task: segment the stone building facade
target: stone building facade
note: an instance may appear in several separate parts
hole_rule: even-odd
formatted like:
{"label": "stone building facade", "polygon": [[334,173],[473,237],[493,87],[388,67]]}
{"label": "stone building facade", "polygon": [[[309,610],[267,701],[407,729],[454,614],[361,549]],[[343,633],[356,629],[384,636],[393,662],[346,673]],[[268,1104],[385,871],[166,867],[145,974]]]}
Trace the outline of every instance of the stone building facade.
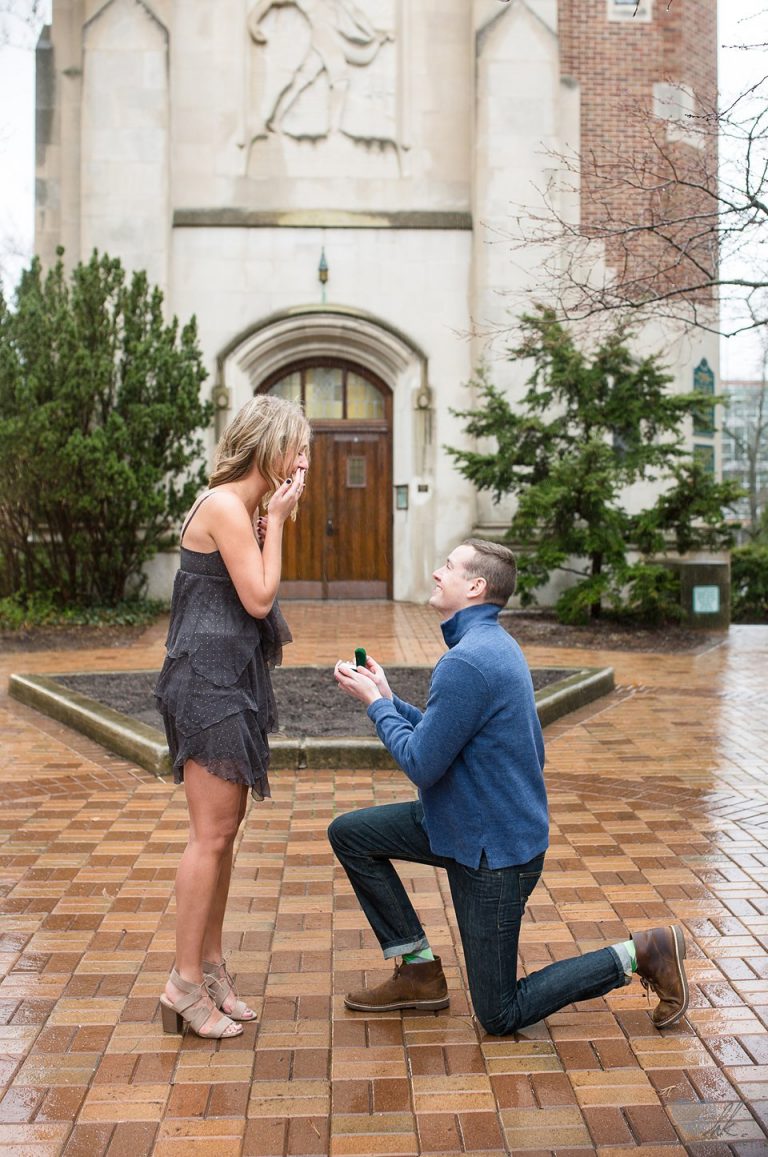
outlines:
{"label": "stone building facade", "polygon": [[764,378],[741,380],[726,380],[722,382],[721,393],[728,401],[722,419],[722,473],[724,478],[734,481],[744,489],[745,495],[732,509],[735,517],[740,520],[745,537],[756,532],[768,506],[768,383]]}
{"label": "stone building facade", "polygon": [[[623,131],[616,90],[650,104],[657,85],[714,86],[716,0],[643,0],[635,15],[635,0],[207,0],[53,0],[53,19],[38,48],[37,250],[47,262],[62,244],[70,261],[88,257],[94,246],[148,272],[180,319],[196,314],[219,429],[254,391],[266,389],[303,400],[314,427],[313,465],[307,499],[286,559],[286,593],[298,596],[424,598],[435,563],[476,527],[493,532],[507,514],[459,476],[443,447],[468,444],[455,410],[471,401],[466,385],[481,360],[512,394],[523,386],[524,368],[505,361],[503,331],[514,322],[509,293],[535,282],[536,251],[510,249],[509,214],[533,202],[552,169],[552,152],[585,147]],[[669,346],[676,388],[687,389],[702,358],[717,370],[716,339],[700,333]],[[167,589],[174,559],[153,572],[155,590]],[[579,200],[563,209],[579,218]],[[653,349],[657,336],[649,331],[642,339]]]}

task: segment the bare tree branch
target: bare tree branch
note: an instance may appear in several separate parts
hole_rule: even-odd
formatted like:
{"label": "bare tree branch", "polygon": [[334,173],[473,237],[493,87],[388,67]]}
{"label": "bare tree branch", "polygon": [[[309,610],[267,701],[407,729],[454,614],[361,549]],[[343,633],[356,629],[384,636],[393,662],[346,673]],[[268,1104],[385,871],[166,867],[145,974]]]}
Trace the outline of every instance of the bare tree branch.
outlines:
{"label": "bare tree branch", "polygon": [[4,45],[27,48],[32,47],[43,23],[50,19],[51,0],[0,0],[0,48]]}
{"label": "bare tree branch", "polygon": [[[747,89],[723,110],[681,88],[680,107],[657,105],[654,110],[631,107],[619,109],[627,126],[621,145],[604,144],[577,154],[546,150],[556,174],[537,194],[537,205],[518,206],[510,229],[503,237],[514,249],[535,249],[544,254],[535,273],[535,289],[527,285],[523,296],[529,300],[531,293],[553,303],[562,321],[581,321],[627,309],[729,336],[768,326],[762,293],[768,286],[768,76]],[[561,206],[579,202],[579,219],[573,220]],[[718,172],[718,151],[727,153]],[[716,318],[721,307],[726,321]]]}
{"label": "bare tree branch", "polygon": [[4,281],[9,287],[14,283],[19,272],[28,261],[32,247],[31,240],[25,242],[18,233],[8,229],[0,238],[0,290],[2,290]]}

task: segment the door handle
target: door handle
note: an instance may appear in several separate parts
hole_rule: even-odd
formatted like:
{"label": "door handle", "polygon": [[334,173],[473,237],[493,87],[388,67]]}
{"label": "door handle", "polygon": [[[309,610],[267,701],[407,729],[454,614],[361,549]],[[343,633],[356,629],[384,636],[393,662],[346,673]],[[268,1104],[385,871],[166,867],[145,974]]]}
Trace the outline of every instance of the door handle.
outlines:
{"label": "door handle", "polygon": [[332,518],[328,518],[326,525],[326,536],[334,536],[335,531]]}

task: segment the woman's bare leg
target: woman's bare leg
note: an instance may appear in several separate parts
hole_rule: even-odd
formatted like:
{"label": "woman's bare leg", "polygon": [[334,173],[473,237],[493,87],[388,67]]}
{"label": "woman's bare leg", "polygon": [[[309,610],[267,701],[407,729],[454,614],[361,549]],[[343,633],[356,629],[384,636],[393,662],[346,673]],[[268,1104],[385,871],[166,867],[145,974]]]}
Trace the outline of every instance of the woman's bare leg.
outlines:
{"label": "woman's bare leg", "polygon": [[[223,924],[226,911],[231,878],[234,848],[230,848],[229,855],[223,860],[213,904],[203,944],[202,959],[217,965],[224,961],[223,940]],[[220,1006],[223,1012],[227,1013],[233,1010],[239,1001],[236,995],[233,991]],[[238,829],[245,815],[247,804],[248,788],[242,787],[242,800],[239,814]]]}
{"label": "woman's bare leg", "polygon": [[[189,841],[180,861],[176,879],[176,969],[186,981],[201,984],[203,952],[209,927],[213,921],[219,920],[218,909],[222,905],[221,894],[224,888],[223,903],[225,907],[231,873],[233,846],[243,812],[244,788],[213,775],[191,759],[185,764],[184,781],[190,821]],[[177,1001],[181,994],[169,980],[166,986],[166,994],[171,1001]]]}
{"label": "woman's bare leg", "polygon": [[[219,964],[223,959],[223,925],[228,898],[232,871],[234,847],[231,845],[227,854],[222,859],[214,898],[202,945],[202,959]],[[238,808],[237,831],[244,818],[247,804],[248,789],[244,785],[241,789],[241,797]]]}

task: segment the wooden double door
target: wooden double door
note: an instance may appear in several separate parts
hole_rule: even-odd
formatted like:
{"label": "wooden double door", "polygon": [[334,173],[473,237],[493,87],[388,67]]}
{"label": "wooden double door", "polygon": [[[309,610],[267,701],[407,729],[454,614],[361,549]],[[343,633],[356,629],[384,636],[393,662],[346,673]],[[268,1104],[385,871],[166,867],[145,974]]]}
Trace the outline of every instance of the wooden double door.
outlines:
{"label": "wooden double door", "polygon": [[313,423],[310,470],[295,525],[288,522],[284,534],[283,572],[279,598],[346,599],[375,599],[391,597],[392,569],[392,464],[391,431],[388,423],[379,424],[346,422],[337,424]]}

